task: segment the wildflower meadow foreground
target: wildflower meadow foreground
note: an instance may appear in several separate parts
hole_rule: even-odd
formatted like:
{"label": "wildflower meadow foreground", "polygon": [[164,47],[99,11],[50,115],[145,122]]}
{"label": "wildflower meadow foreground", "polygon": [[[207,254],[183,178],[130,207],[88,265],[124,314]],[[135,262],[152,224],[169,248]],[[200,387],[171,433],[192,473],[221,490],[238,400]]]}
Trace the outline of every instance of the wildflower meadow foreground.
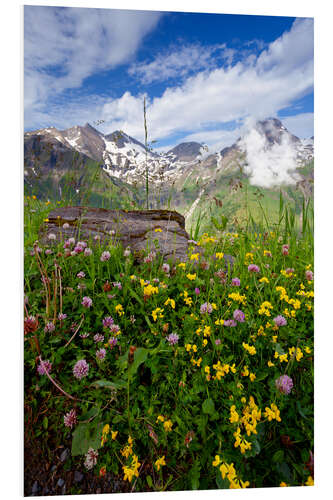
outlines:
{"label": "wildflower meadow foreground", "polygon": [[[236,231],[196,235],[196,241],[189,244],[187,261],[163,262],[157,252],[149,252],[139,265],[129,250],[115,244],[113,234],[103,247],[98,241],[73,239],[57,242],[50,234],[47,246],[38,243],[38,227],[47,223],[47,214],[51,207],[30,197],[26,202],[25,278],[24,282],[25,420],[25,441],[46,451],[67,445],[71,451],[66,468],[121,480],[121,491],[163,491],[196,489],[245,488],[313,485],[314,480],[313,461],[313,297],[313,237],[307,228],[297,230],[288,224],[254,230],[247,227]],[[225,268],[223,254],[231,254],[235,259],[232,267]],[[87,493],[77,485],[70,493]],[[202,254],[193,251],[195,242],[203,249]]]}

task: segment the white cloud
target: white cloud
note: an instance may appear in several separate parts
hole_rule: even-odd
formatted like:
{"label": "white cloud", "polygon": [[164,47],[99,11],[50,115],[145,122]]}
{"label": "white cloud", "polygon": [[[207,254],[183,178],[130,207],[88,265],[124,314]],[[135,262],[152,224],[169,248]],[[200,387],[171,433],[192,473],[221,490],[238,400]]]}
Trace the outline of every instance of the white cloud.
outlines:
{"label": "white cloud", "polygon": [[[257,120],[273,116],[313,89],[313,21],[309,19],[295,20],[291,29],[268,46],[259,56],[254,55],[233,65],[202,71],[187,78],[176,86],[166,88],[162,95],[151,99],[147,96],[147,119],[149,139],[165,140],[177,133],[186,134],[182,141],[194,140],[207,143],[211,151],[218,150],[233,143],[239,135],[237,131],[218,130],[222,124],[236,120],[240,123],[250,116]],[[65,128],[72,125],[101,119],[105,121],[99,129],[106,134],[120,128],[139,140],[144,140],[143,119],[143,94],[133,95],[127,90],[120,98],[114,99],[103,96],[90,96],[67,103],[51,104],[47,109],[36,104],[44,101],[48,93],[67,85],[73,85],[104,64],[112,65],[131,57],[145,33],[157,23],[158,17],[149,18],[141,17],[141,25],[134,28],[135,42],[128,40],[135,18],[129,19],[125,30],[120,18],[111,17],[116,13],[120,16],[119,11],[104,11],[111,18],[102,20],[95,8],[88,26],[84,21],[86,9],[63,9],[55,16],[54,9],[42,9],[43,16],[42,31],[48,50],[33,51],[32,35],[27,36],[26,56],[28,61],[26,68],[29,78],[26,95],[30,112],[26,114],[26,127],[38,122]],[[312,114],[305,113],[283,119],[285,126],[298,136],[303,136],[301,130],[311,126]],[[49,52],[51,64],[55,65],[64,60],[65,73],[56,84],[52,84],[51,77],[44,71]],[[36,26],[33,22],[26,24],[30,30],[38,31],[41,19],[36,15]],[[113,51],[122,41],[126,45],[122,48],[121,57],[112,55]],[[67,46],[68,37],[74,26],[74,41]],[[85,48],[90,42],[93,47],[85,60]],[[206,56],[198,49],[197,55],[200,61],[204,61]],[[78,50],[84,70],[80,68],[79,58],[72,54]],[[146,74],[153,79],[155,67],[150,66],[151,72]],[[111,46],[112,50],[106,56],[105,46]],[[115,34],[110,27],[117,24],[118,30]],[[178,51],[174,60],[181,64]],[[105,33],[106,24],[112,33]],[[50,39],[46,36],[48,31],[52,32]],[[65,16],[64,26],[60,21]],[[170,63],[167,70],[173,71]],[[123,15],[131,13],[122,11]]]}
{"label": "white cloud", "polygon": [[25,101],[26,117],[37,109],[41,109],[48,97],[67,89],[80,87],[84,79],[99,71],[112,68],[120,64],[131,61],[144,36],[156,26],[161,14],[157,12],[133,11],[124,11],[108,9],[65,8],[30,6],[24,6],[24,17]]}
{"label": "white cloud", "polygon": [[[166,138],[179,131],[193,133],[201,130],[207,125],[245,119],[248,115],[258,119],[277,115],[278,111],[288,106],[295,100],[307,94],[313,87],[313,21],[309,19],[295,21],[290,31],[284,34],[270,45],[259,57],[255,57],[226,68],[220,68],[202,72],[188,78],[180,86],[167,88],[162,95],[148,101],[148,126],[150,137],[157,139]],[[106,103],[102,111],[106,131],[118,128],[125,130],[130,134],[142,139],[143,133],[142,96],[133,96],[128,91],[122,97]]]}
{"label": "white cloud", "polygon": [[221,44],[205,46],[198,44],[191,44],[180,47],[173,47],[165,53],[158,54],[151,62],[137,63],[132,64],[128,70],[129,74],[139,79],[144,84],[176,78],[180,80],[189,74],[203,70],[209,70],[216,66],[218,60],[223,60],[230,64],[233,59],[235,50],[227,48],[225,44]]}
{"label": "white cloud", "polygon": [[301,138],[308,138],[314,135],[314,113],[301,113],[296,115],[287,117],[281,118],[281,120],[286,128],[292,133],[297,136]]}
{"label": "white cloud", "polygon": [[250,174],[250,184],[268,188],[275,185],[288,184],[295,184],[299,177],[298,175],[292,172],[296,166],[296,150],[294,149],[287,136],[283,137],[281,144],[269,145],[266,136],[258,132],[252,125],[252,119],[248,124],[249,128],[242,138],[239,145],[246,153],[247,165],[245,169],[246,173]]}

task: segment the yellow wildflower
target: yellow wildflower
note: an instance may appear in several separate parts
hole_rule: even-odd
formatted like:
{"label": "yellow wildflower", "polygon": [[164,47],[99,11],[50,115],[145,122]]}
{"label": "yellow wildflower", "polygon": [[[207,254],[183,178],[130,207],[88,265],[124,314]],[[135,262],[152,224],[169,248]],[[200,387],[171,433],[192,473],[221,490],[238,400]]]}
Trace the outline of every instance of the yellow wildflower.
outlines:
{"label": "yellow wildflower", "polygon": [[157,471],[159,471],[161,467],[166,465],[165,458],[165,456],[162,456],[162,457],[156,460],[155,462],[155,466],[157,469]]}
{"label": "yellow wildflower", "polygon": [[171,420],[170,419],[166,421],[163,424],[164,428],[166,432],[170,432],[172,430],[172,426],[173,424]]}
{"label": "yellow wildflower", "polygon": [[192,273],[188,273],[186,276],[188,279],[192,281],[196,279],[196,273],[190,274]]}

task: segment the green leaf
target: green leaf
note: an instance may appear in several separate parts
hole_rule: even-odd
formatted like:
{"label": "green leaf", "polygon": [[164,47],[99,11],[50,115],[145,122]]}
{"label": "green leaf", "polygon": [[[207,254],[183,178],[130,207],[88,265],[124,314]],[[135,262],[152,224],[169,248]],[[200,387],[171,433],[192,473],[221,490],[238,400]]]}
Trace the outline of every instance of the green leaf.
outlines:
{"label": "green leaf", "polygon": [[134,375],[136,372],[138,368],[146,359],[149,351],[147,349],[143,348],[138,348],[134,353],[134,360],[132,364],[130,365],[129,372],[130,376]]}
{"label": "green leaf", "polygon": [[217,467],[216,474],[216,483],[218,488],[221,489],[229,489],[229,482],[227,478],[222,479],[222,476],[220,471]]}
{"label": "green leaf", "polygon": [[284,458],[284,452],[283,450],[279,450],[275,452],[272,458],[272,461],[276,463],[282,463]]}
{"label": "green leaf", "polygon": [[46,431],[48,427],[48,419],[46,415],[43,419],[43,426]]}
{"label": "green leaf", "polygon": [[87,452],[90,447],[97,451],[101,446],[101,439],[103,426],[103,422],[96,422],[92,422],[87,424],[79,424],[73,433],[72,446],[72,456],[82,455],[87,453]]}
{"label": "green leaf", "polygon": [[150,488],[153,486],[152,479],[150,475],[147,475],[146,478],[147,483]]}
{"label": "green leaf", "polygon": [[210,397],[203,402],[202,407],[203,413],[211,415],[213,415],[215,411],[215,407],[214,402]]}
{"label": "green leaf", "polygon": [[105,387],[114,389],[118,390],[126,387],[127,386],[127,382],[121,379],[116,382],[105,380],[100,380],[94,381],[91,385],[91,386],[96,387]]}

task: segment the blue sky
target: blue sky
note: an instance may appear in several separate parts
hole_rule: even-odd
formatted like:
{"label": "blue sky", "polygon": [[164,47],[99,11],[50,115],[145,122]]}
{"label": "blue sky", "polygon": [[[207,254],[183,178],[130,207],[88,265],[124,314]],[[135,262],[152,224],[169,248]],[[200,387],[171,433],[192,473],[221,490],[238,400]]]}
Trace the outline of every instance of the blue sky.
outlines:
{"label": "blue sky", "polygon": [[313,19],[304,18],[163,12],[102,9],[25,6],[24,17],[25,130],[54,126],[61,129],[88,122],[94,125],[99,119],[104,122],[96,127],[105,134],[120,129],[140,140],[143,140],[143,96],[146,95],[149,138],[157,140],[156,149],[165,150],[180,142],[192,140],[206,143],[212,151],[232,144],[250,120],[278,116],[290,131],[301,137],[313,136]]}

